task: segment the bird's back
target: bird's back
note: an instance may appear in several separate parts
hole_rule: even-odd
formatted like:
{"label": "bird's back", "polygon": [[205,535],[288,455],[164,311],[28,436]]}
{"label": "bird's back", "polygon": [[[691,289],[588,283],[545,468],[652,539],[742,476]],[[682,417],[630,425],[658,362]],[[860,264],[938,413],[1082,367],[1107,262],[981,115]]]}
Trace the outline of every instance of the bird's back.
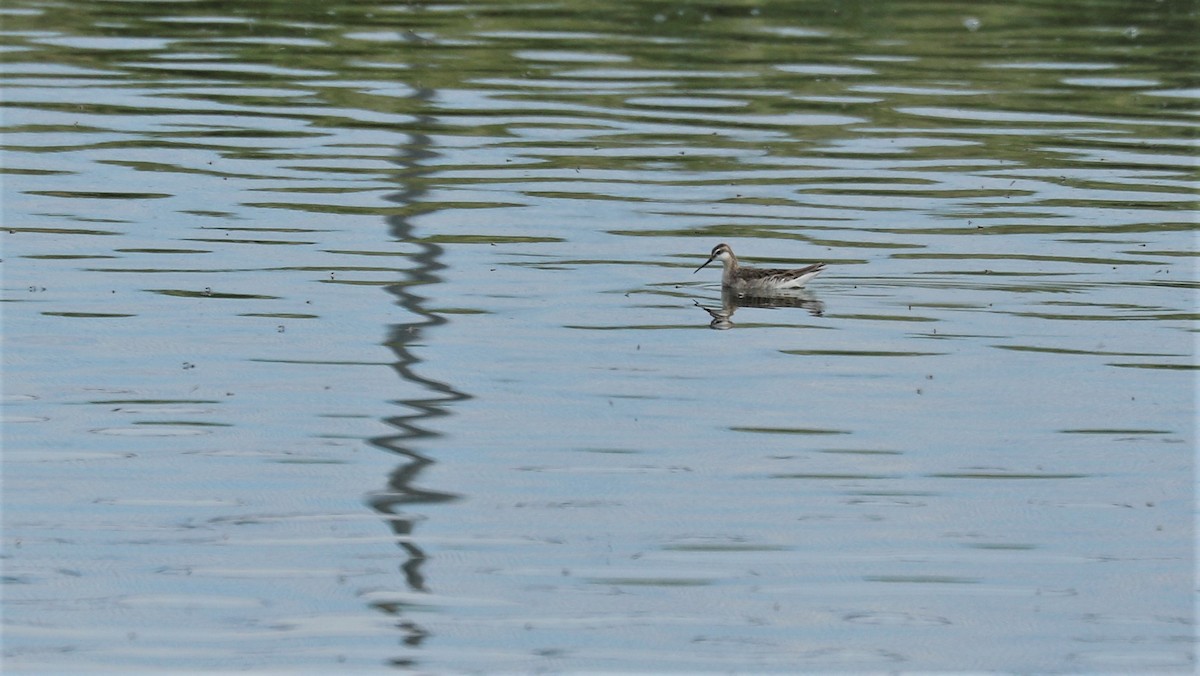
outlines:
{"label": "bird's back", "polygon": [[798,269],[777,269],[742,267],[732,276],[729,286],[735,290],[756,291],[765,291],[801,288],[810,280],[822,272],[825,267],[825,263],[817,263]]}

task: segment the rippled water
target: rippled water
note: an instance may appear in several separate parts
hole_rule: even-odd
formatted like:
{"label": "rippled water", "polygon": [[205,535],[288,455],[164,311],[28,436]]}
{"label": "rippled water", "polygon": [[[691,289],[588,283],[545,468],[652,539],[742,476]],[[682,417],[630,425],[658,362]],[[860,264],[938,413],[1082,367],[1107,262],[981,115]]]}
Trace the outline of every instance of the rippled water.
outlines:
{"label": "rippled water", "polygon": [[[13,2],[0,9],[3,68],[4,669],[13,673],[143,669],[520,671],[839,670],[1177,671],[1194,669],[1196,63],[1194,2],[972,3],[443,4],[363,2]],[[820,260],[830,265],[801,298],[764,304],[721,295],[718,270],[691,271],[723,240],[750,263],[783,268]]]}

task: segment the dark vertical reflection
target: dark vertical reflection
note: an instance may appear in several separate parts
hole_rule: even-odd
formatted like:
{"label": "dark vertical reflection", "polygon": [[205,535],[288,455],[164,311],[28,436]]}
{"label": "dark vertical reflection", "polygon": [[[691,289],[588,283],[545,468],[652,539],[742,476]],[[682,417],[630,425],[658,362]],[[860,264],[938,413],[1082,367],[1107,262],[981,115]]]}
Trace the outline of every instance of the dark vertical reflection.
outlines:
{"label": "dark vertical reflection", "polygon": [[[386,487],[367,495],[367,503],[383,517],[395,534],[406,557],[400,567],[409,590],[419,592],[429,592],[422,569],[427,555],[413,537],[414,528],[421,516],[413,511],[417,506],[455,500],[454,494],[432,490],[418,485],[419,476],[434,460],[414,449],[419,442],[440,435],[426,426],[435,418],[447,415],[446,404],[470,398],[448,384],[424,377],[416,371],[421,361],[408,347],[423,340],[427,332],[446,322],[445,318],[429,311],[425,306],[426,298],[415,292],[423,286],[440,282],[442,248],[414,236],[409,214],[421,211],[412,208],[388,219],[391,237],[416,247],[408,280],[385,287],[413,319],[391,326],[385,344],[397,355],[393,367],[404,381],[415,385],[426,395],[395,402],[408,411],[384,419],[397,433],[372,438],[371,444],[394,454],[403,460],[388,476]],[[429,135],[413,131],[407,145],[400,149],[396,161],[402,168],[400,190],[388,198],[406,207],[415,207],[426,191],[425,161],[434,156]],[[401,604],[379,603],[375,607],[398,618],[397,626],[404,632],[403,642],[407,647],[419,647],[429,632],[412,620],[404,617]],[[415,96],[418,103],[428,102],[432,90],[418,90]],[[413,129],[427,128],[431,119],[419,115]],[[393,661],[396,666],[410,666],[414,661],[401,658]]]}

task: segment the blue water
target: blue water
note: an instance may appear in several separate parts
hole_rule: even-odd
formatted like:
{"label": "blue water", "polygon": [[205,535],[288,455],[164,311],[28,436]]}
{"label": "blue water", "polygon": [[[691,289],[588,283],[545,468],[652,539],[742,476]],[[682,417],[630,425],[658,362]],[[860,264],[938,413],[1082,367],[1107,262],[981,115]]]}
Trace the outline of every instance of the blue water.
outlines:
{"label": "blue water", "polygon": [[[3,53],[3,666],[6,673],[213,671],[755,671],[1192,672],[1195,662],[1195,88],[1189,77],[1196,14],[1188,3],[1043,5],[764,3],[757,6],[395,5],[384,3],[16,3],[0,10]],[[753,266],[829,265],[799,300],[763,303],[723,296],[715,266],[692,272],[722,240]]]}

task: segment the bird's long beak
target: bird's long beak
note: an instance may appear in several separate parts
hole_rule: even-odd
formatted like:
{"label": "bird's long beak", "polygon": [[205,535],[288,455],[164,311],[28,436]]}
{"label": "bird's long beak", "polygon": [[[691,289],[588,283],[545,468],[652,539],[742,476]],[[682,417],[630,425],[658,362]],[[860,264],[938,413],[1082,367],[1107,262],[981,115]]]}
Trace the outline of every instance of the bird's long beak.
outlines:
{"label": "bird's long beak", "polygon": [[712,262],[717,257],[713,256],[709,256],[711,257],[703,264],[694,270],[693,273],[694,274]]}

